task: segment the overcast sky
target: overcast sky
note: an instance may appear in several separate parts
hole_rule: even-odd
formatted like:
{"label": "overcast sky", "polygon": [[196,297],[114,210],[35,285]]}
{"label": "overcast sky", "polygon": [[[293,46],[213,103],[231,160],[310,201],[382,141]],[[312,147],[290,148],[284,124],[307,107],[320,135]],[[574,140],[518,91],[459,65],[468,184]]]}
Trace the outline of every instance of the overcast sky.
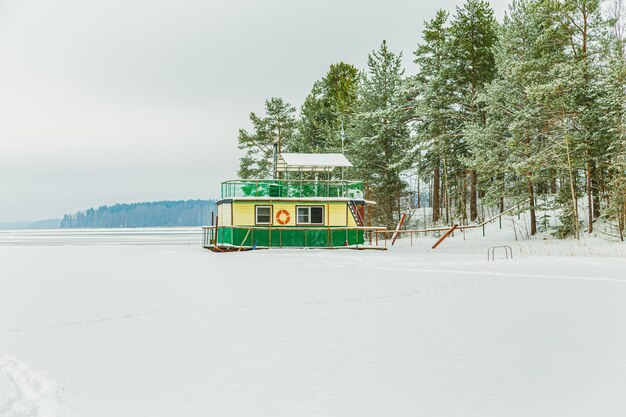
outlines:
{"label": "overcast sky", "polygon": [[[34,220],[61,217],[64,213],[120,202],[218,197],[220,181],[234,178],[240,155],[236,145],[237,129],[249,127],[248,112],[262,112],[264,99],[277,95],[299,107],[314,81],[322,77],[332,63],[343,61],[364,69],[368,53],[386,39],[393,51],[404,53],[407,73],[415,73],[412,57],[424,20],[430,19],[438,7],[452,10],[463,1],[351,0],[280,1],[134,0],[0,0],[0,221]],[[491,1],[499,19],[503,16],[508,0]]]}

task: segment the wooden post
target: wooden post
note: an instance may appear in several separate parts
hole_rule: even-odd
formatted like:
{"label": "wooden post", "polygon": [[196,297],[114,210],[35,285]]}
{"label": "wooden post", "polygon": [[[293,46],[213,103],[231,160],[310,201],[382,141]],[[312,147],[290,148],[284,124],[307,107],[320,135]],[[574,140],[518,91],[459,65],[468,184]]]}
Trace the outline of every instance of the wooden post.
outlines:
{"label": "wooden post", "polygon": [[391,245],[393,246],[399,234],[399,231],[404,222],[406,217],[406,213],[403,213],[401,217],[394,233],[393,236]]}
{"label": "wooden post", "polygon": [[436,243],[432,246],[432,249],[436,249],[442,241],[446,239],[458,226],[458,224],[454,224]]}
{"label": "wooden post", "polygon": [[270,199],[270,219],[268,235],[269,241],[269,246],[271,249],[272,245],[272,226],[274,219],[274,210],[272,201]]}
{"label": "wooden post", "polygon": [[215,219],[215,227],[214,246],[214,251],[217,251],[218,230],[219,219],[219,215],[217,215]]}
{"label": "wooden post", "polygon": [[325,246],[329,247],[332,246],[332,234],[330,228],[330,215],[329,204],[327,201],[326,206],[326,213],[325,213],[327,228],[327,245]]}
{"label": "wooden post", "polygon": [[242,249],[249,235],[251,230],[253,229],[249,228],[248,229],[247,233],[244,238],[244,239],[239,247],[237,252],[240,252]]}

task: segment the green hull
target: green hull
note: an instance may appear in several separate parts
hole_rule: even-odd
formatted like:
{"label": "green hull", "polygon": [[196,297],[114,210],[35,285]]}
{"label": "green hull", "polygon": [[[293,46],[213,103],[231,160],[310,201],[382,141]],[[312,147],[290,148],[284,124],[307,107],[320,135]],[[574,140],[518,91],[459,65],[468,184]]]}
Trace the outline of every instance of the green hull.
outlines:
{"label": "green hull", "polygon": [[265,228],[259,229],[231,228],[225,227],[218,230],[217,243],[218,246],[237,246],[250,247],[254,246],[261,247],[333,247],[350,245],[359,245],[364,243],[364,230],[336,230],[319,229],[305,230],[294,230],[288,227],[280,228]]}

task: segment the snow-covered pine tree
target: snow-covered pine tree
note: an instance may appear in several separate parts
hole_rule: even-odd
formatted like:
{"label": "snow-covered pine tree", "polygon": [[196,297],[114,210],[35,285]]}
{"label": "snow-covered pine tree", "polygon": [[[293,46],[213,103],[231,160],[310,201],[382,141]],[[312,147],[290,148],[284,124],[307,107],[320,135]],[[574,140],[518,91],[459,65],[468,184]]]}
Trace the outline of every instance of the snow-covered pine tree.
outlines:
{"label": "snow-covered pine tree", "polygon": [[558,16],[569,39],[569,47],[565,49],[568,59],[559,65],[560,71],[566,79],[565,83],[568,87],[569,106],[566,112],[568,134],[572,139],[577,156],[582,162],[581,168],[585,174],[584,188],[587,199],[587,230],[590,234],[593,230],[593,222],[600,212],[600,199],[606,188],[602,173],[608,168],[606,164],[611,138],[602,121],[602,107],[600,103],[604,94],[609,93],[601,87],[602,68],[606,60],[603,42],[607,27],[607,22],[601,15],[601,0],[562,0],[558,5]]}
{"label": "snow-covered pine tree", "polygon": [[626,227],[626,6],[623,0],[614,0],[608,11],[608,17],[612,27],[606,42],[606,56],[607,64],[603,76],[601,88],[606,93],[601,100],[603,125],[607,126],[608,132],[612,139],[609,148],[609,160],[607,174],[607,180],[609,192],[609,200],[607,218],[617,223],[619,236],[624,241],[624,231]]}
{"label": "snow-covered pine tree", "polygon": [[489,4],[481,0],[468,0],[462,7],[458,7],[455,15],[449,25],[447,12],[439,10],[433,19],[425,24],[422,40],[415,52],[415,61],[419,66],[419,73],[408,81],[415,89],[414,115],[416,138],[427,162],[431,165],[433,182],[433,221],[439,221],[440,204],[445,208],[445,222],[456,219],[464,223],[477,218],[478,175],[476,166],[469,165],[471,154],[464,132],[465,126],[485,123],[486,117],[482,104],[477,99],[484,86],[492,79],[495,72],[493,46],[496,40],[496,22]]}
{"label": "snow-covered pine tree", "polygon": [[551,71],[554,65],[565,60],[563,49],[566,39],[555,20],[553,3],[543,0],[519,0],[512,3],[499,30],[499,37],[495,51],[497,74],[478,99],[485,104],[486,124],[474,123],[466,131],[472,150],[471,164],[489,174],[488,201],[494,202],[508,196],[517,203],[525,195],[529,203],[531,220],[530,229],[531,235],[536,233],[535,197],[538,189],[546,189],[554,170],[555,147],[551,141],[554,121],[559,115],[555,114],[554,91],[555,76]]}
{"label": "snow-covered pine tree", "polygon": [[[450,27],[451,39],[451,58],[453,63],[451,77],[451,81],[455,87],[457,100],[455,107],[459,113],[457,117],[462,123],[462,129],[468,124],[479,124],[484,125],[486,121],[486,115],[481,102],[476,99],[485,86],[492,80],[495,73],[495,62],[493,50],[496,40],[496,30],[497,24],[491,7],[487,1],[481,0],[467,0],[462,7],[458,7]],[[460,199],[461,220],[466,219],[466,205],[467,185],[469,181],[469,220],[476,220],[477,216],[478,174],[475,166],[467,166],[464,175],[470,177],[461,181],[463,185],[460,189]],[[462,159],[471,156],[472,149],[468,149],[465,138],[462,132],[456,138],[461,154],[456,156]]]}
{"label": "snow-covered pine tree", "polygon": [[414,52],[415,58],[414,62],[419,66],[418,73],[406,80],[404,89],[412,93],[413,97],[411,113],[415,135],[415,145],[421,156],[417,160],[423,163],[420,172],[432,172],[432,176],[422,177],[431,184],[431,202],[433,223],[439,222],[443,208],[449,213],[447,201],[448,191],[448,169],[451,156],[452,132],[456,130],[457,121],[453,107],[454,93],[450,81],[452,66],[450,49],[451,37],[448,22],[448,13],[440,9],[432,20],[426,22],[422,35],[422,41]]}
{"label": "snow-covered pine tree", "polygon": [[401,54],[393,54],[384,40],[380,47],[368,55],[368,71],[362,74],[362,80],[360,84],[358,107],[352,122],[352,139],[348,146],[348,153],[355,166],[352,173],[355,177],[367,181],[373,197],[377,202],[376,221],[387,226],[394,226],[399,217],[399,199],[406,185],[399,175],[406,167],[405,153],[410,146],[409,133],[406,123],[408,110],[399,97],[399,90],[402,84],[404,71],[401,64]]}
{"label": "snow-covered pine tree", "polygon": [[320,80],[316,81],[310,93],[306,98],[301,108],[298,126],[298,134],[293,143],[293,150],[300,152],[341,152],[341,126],[343,121],[345,127],[355,111],[359,78],[359,73],[355,66],[342,62],[338,63],[331,65],[326,75]]}
{"label": "snow-covered pine tree", "polygon": [[260,117],[253,113],[249,116],[254,130],[250,132],[243,129],[239,129],[238,142],[239,149],[245,150],[245,154],[240,159],[240,166],[238,172],[239,178],[268,178],[272,175],[273,145],[276,140],[279,145],[279,152],[288,150],[295,134],[296,128],[295,108],[281,98],[271,98],[265,101],[265,117]]}

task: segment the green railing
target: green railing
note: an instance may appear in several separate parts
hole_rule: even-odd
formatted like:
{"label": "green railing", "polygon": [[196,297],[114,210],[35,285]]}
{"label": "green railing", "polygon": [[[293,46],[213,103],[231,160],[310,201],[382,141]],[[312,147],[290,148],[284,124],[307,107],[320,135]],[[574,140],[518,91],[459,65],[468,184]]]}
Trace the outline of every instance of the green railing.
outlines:
{"label": "green railing", "polygon": [[371,248],[381,248],[382,245],[386,246],[388,230],[380,227],[366,227],[362,226],[352,227],[314,227],[271,227],[249,226],[225,226],[203,226],[203,247],[217,251],[230,251],[234,248],[239,250],[257,247],[263,248],[284,247],[302,248],[306,247],[335,248],[366,245]]}
{"label": "green railing", "polygon": [[221,198],[246,197],[274,197],[278,198],[287,197],[291,198],[306,197],[346,197],[356,199],[363,199],[363,182],[353,181],[312,181],[290,180],[256,180],[232,180],[221,183]]}

